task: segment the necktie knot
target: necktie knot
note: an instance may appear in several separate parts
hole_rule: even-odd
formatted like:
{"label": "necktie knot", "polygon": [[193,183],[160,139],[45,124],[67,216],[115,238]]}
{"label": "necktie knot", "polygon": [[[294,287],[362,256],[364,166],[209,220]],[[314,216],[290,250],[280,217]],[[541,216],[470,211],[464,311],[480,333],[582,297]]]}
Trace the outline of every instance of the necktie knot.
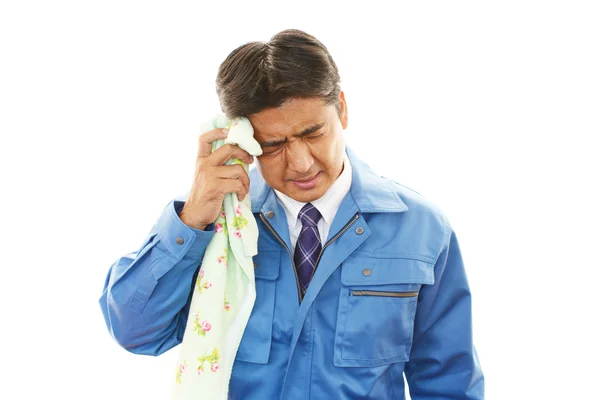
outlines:
{"label": "necktie knot", "polygon": [[311,203],[307,203],[300,211],[298,216],[301,221],[303,226],[308,226],[317,227],[318,221],[320,220],[321,216],[320,212]]}

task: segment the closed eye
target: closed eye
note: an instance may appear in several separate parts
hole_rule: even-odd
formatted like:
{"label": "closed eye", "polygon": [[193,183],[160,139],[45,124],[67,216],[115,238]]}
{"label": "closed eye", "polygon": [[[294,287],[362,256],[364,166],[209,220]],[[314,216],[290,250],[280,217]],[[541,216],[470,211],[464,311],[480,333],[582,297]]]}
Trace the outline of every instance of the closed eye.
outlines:
{"label": "closed eye", "polygon": [[[275,145],[277,146],[269,145],[263,147],[263,154],[263,156],[267,156],[274,155],[279,152],[279,151],[285,147],[285,143],[280,145]],[[326,132],[321,132],[323,133],[317,134],[313,133],[309,135],[306,135],[302,137],[304,139],[315,140],[320,138],[324,136]],[[268,148],[273,150],[265,151],[264,149]]]}
{"label": "closed eye", "polygon": [[266,155],[273,155],[280,151],[284,146],[282,145],[280,146],[278,146],[273,149],[269,151],[263,151],[263,156]]}

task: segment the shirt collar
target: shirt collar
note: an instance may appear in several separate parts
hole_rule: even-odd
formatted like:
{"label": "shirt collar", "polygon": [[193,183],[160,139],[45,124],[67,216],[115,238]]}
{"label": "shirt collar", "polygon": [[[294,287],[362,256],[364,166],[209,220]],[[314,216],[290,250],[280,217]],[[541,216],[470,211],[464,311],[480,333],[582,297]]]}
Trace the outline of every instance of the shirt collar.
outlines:
{"label": "shirt collar", "polygon": [[[352,166],[346,154],[344,154],[344,160],[342,173],[334,182],[323,196],[311,202],[311,203],[320,213],[325,223],[330,226],[332,223],[338,208],[342,201],[349,191],[352,183]],[[299,212],[307,202],[300,202],[275,189],[273,189],[286,214],[290,232],[297,222]]]}

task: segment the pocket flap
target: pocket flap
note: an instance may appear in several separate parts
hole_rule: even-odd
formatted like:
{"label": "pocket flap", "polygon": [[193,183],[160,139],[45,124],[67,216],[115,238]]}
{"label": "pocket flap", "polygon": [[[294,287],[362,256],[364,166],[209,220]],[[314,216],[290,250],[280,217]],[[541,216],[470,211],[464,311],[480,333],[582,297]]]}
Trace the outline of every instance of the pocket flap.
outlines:
{"label": "pocket flap", "polygon": [[255,271],[255,277],[259,279],[276,280],[279,276],[280,254],[280,250],[265,250],[259,249],[257,255],[253,256],[253,259]]}
{"label": "pocket flap", "polygon": [[371,285],[404,284],[412,283],[421,284],[434,284],[434,264],[419,260],[402,258],[374,258],[361,257],[354,258],[343,263],[341,273],[341,280],[344,285],[357,285],[366,286]]}

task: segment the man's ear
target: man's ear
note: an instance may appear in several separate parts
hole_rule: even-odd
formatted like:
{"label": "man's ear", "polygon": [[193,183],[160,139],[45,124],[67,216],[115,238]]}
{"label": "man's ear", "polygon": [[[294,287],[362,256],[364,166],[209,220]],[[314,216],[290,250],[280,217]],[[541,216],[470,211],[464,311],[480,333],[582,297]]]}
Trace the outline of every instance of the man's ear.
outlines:
{"label": "man's ear", "polygon": [[340,91],[339,99],[340,107],[340,120],[342,124],[343,129],[346,129],[348,125],[348,113],[347,104],[345,99],[345,95],[343,91]]}

